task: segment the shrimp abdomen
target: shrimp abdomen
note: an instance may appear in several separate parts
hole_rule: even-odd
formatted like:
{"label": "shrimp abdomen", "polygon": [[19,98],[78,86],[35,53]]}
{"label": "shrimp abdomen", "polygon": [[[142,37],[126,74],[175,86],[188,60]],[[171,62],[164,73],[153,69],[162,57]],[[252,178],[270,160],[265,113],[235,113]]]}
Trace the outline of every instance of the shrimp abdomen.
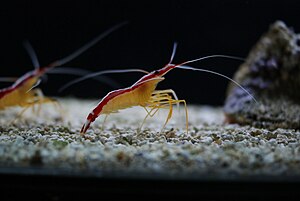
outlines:
{"label": "shrimp abdomen", "polygon": [[135,106],[146,106],[148,103],[150,99],[151,95],[155,89],[157,84],[160,80],[151,80],[151,81],[143,83],[143,84],[131,86],[133,87],[126,89],[125,88],[123,92],[118,91],[119,94],[110,99],[103,107],[101,113],[102,114],[109,114],[115,112],[117,112],[122,109],[129,108]]}

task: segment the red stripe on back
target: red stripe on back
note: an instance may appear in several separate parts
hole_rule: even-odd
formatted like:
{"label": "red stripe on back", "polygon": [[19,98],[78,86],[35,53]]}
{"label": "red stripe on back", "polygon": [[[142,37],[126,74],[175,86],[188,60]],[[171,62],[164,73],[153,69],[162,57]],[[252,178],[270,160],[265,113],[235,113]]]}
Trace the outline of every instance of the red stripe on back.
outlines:
{"label": "red stripe on back", "polygon": [[9,87],[7,88],[1,89],[0,92],[0,99],[4,97],[4,96],[8,94],[14,90],[14,87]]}
{"label": "red stripe on back", "polygon": [[132,91],[134,89],[131,87],[129,88],[128,88],[116,90],[113,91],[108,93],[101,101],[96,107],[93,111],[96,116],[98,116],[102,110],[102,109],[109,101],[118,96],[125,93]]}
{"label": "red stripe on back", "polygon": [[93,111],[95,116],[98,116],[102,110],[105,105],[111,100],[116,97],[126,93],[130,92],[143,85],[145,82],[141,84],[139,82],[137,83],[136,83],[130,87],[122,89],[115,90],[108,93],[100,102]]}

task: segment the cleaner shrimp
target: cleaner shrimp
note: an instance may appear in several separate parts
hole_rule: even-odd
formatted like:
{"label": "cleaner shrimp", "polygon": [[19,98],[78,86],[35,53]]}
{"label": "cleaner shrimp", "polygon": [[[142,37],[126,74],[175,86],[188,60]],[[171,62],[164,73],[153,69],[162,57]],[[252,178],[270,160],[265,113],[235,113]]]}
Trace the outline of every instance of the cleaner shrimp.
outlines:
{"label": "cleaner shrimp", "polygon": [[[107,30],[71,54],[64,58],[55,61],[44,67],[40,67],[37,57],[33,49],[29,43],[24,43],[26,49],[30,57],[35,68],[34,70],[28,72],[19,78],[15,80],[12,78],[3,78],[2,81],[15,81],[12,85],[6,88],[0,89],[0,110],[3,110],[9,107],[17,106],[24,107],[24,108],[18,116],[25,112],[28,108],[36,104],[41,105],[39,104],[50,102],[56,102],[54,99],[43,96],[42,91],[36,87],[39,85],[41,78],[44,74],[49,73],[53,70],[54,67],[61,66],[69,62],[77,57],[95,44],[102,39],[107,36],[114,31],[125,25],[128,22],[124,22],[116,25]],[[57,73],[65,72],[77,74],[81,74],[82,72],[72,70],[64,69],[58,69],[62,71]]]}
{"label": "cleaner shrimp", "polygon": [[[188,70],[200,71],[217,75],[222,77],[234,83],[243,90],[257,103],[256,99],[244,88],[237,82],[227,76],[213,71],[195,68],[185,65],[187,64],[206,59],[215,57],[219,57],[244,60],[238,57],[222,55],[213,55],[191,60],[178,64],[172,64],[173,59],[177,48],[177,43],[174,43],[172,55],[169,63],[162,68],[151,72],[145,75],[132,85],[129,87],[116,90],[109,92],[88,115],[85,122],[82,127],[80,132],[83,136],[89,128],[92,122],[94,122],[99,115],[106,115],[104,119],[104,123],[109,114],[118,112],[119,110],[135,106],[140,106],[144,108],[147,114],[138,130],[140,130],[148,117],[155,115],[160,108],[169,108],[169,112],[162,128],[163,130],[172,116],[173,110],[173,106],[175,103],[178,107],[180,103],[184,104],[186,120],[186,129],[188,133],[188,113],[186,101],[178,99],[176,93],[172,89],[156,90],[157,84],[165,79],[164,76],[171,70],[175,68],[187,69]],[[65,84],[67,86],[97,75],[106,73],[108,72],[101,71],[100,72],[73,80],[72,83]],[[122,71],[126,73],[126,70]]]}

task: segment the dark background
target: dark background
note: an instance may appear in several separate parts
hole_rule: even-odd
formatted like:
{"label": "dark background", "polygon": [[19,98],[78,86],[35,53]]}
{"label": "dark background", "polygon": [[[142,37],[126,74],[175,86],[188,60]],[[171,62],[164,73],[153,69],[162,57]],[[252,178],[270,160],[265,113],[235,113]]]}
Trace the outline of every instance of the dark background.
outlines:
{"label": "dark background", "polygon": [[[283,20],[289,26],[293,27],[296,32],[300,32],[300,25],[299,18],[300,4],[296,1],[220,1],[216,0],[208,1],[177,0],[151,1],[147,0],[141,1],[97,1],[29,1],[1,3],[0,11],[0,45],[1,56],[0,63],[0,77],[19,76],[34,68],[22,44],[23,40],[29,40],[37,53],[42,66],[67,55],[110,27],[123,21],[128,21],[128,24],[101,41],[82,55],[65,65],[95,71],[109,69],[141,68],[150,71],[161,67],[168,62],[171,54],[173,43],[178,41],[178,47],[174,62],[176,63],[213,54],[222,54],[239,56],[245,58],[250,50],[262,34],[268,30],[269,25],[277,20]],[[185,99],[188,103],[199,104],[222,105],[224,101],[228,81],[214,75],[176,69],[165,76],[166,80],[158,85],[158,89],[165,89],[171,88],[176,91],[179,99]],[[115,88],[103,83],[90,80],[79,83],[59,94],[58,91],[59,87],[77,76],[57,75],[50,74],[46,81],[39,85],[47,96],[74,96],[82,98],[100,98]],[[190,65],[199,68],[204,68],[216,71],[232,77],[241,62],[228,59],[211,59]],[[109,76],[125,87],[135,82],[143,74],[137,73],[131,73]],[[9,83],[0,83],[0,87],[5,87]]]}

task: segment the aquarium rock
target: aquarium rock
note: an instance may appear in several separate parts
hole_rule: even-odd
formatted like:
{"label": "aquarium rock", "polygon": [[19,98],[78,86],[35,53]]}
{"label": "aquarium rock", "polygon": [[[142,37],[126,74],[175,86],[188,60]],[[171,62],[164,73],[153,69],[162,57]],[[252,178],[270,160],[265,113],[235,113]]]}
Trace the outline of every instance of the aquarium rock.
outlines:
{"label": "aquarium rock", "polygon": [[277,21],[271,25],[267,33],[264,34],[250,52],[248,57],[235,74],[234,79],[250,92],[255,98],[257,102],[241,89],[233,85],[229,85],[227,97],[224,107],[227,122],[272,129],[283,128],[289,128],[300,129],[300,38],[300,34],[296,34],[293,29],[286,26],[284,22]]}

